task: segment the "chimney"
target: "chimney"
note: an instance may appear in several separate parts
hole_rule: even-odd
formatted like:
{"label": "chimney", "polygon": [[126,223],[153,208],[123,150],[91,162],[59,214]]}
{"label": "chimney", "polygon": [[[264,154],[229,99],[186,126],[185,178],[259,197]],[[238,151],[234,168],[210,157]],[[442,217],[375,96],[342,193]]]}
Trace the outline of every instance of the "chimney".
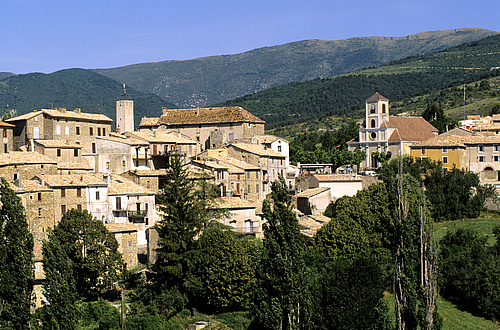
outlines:
{"label": "chimney", "polygon": [[80,112],[81,114],[81,109],[79,108],[75,108],[74,112],[79,114]]}
{"label": "chimney", "polygon": [[66,113],[66,108],[58,108],[58,111],[62,113]]}
{"label": "chimney", "polygon": [[166,107],[164,107],[162,108],[163,114],[164,115],[166,115],[168,111]]}

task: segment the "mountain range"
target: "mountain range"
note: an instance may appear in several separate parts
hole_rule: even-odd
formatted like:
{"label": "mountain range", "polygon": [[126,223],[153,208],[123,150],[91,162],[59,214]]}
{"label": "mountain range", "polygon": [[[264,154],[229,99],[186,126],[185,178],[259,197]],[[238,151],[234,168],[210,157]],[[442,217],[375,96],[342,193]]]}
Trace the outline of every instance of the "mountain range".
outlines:
{"label": "mountain range", "polygon": [[[336,41],[309,40],[258,49],[240,54],[208,57],[192,60],[137,64],[121,68],[95,70],[67,69],[49,74],[37,73],[18,75],[10,73],[0,73],[0,112],[16,109],[19,115],[35,109],[51,107],[81,108],[85,112],[102,113],[114,119],[115,115],[115,101],[123,97],[122,82],[127,84],[127,96],[135,101],[136,125],[142,117],[159,116],[162,107],[181,108],[213,105],[217,102],[222,105],[236,104],[244,107],[271,123],[278,124],[288,119],[332,111],[343,112],[359,106],[359,100],[363,100],[367,91],[375,88],[368,77],[380,74],[380,65],[392,60],[410,57],[406,67],[418,66],[411,61],[421,61],[454,45],[462,45],[473,52],[479,52],[473,41],[481,42],[497,32],[480,29],[458,29],[454,30],[421,33],[401,38],[381,37],[358,38]],[[418,93],[426,83],[428,89],[442,86],[444,81],[421,69],[401,70],[402,60],[391,65],[399,66],[398,74],[404,71],[408,76],[397,77],[420,86],[409,88],[406,82],[407,91],[394,93],[390,91],[383,92],[385,85],[380,83],[390,79],[378,79],[379,91],[393,97],[402,94]],[[351,90],[342,89],[342,81],[353,81],[357,79],[370,88],[356,90],[351,83]],[[444,74],[448,82],[464,76],[455,69]],[[482,42],[482,51],[495,50],[496,42],[486,46]],[[450,66],[466,62],[446,62],[446,55],[439,65]],[[321,98],[336,99],[336,104],[317,102]],[[366,67],[373,69],[354,71]],[[338,75],[346,72],[354,72],[347,75]],[[491,61],[491,55],[483,57]],[[433,59],[431,64],[435,65],[437,60]],[[386,65],[384,71],[391,71]]]}

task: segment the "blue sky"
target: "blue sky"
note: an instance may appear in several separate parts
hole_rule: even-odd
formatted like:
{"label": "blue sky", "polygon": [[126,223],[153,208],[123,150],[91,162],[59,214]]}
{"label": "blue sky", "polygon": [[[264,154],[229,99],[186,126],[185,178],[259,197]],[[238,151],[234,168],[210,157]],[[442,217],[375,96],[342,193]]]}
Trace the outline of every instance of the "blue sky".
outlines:
{"label": "blue sky", "polygon": [[182,60],[214,55],[235,54],[266,46],[270,46],[307,39],[335,40],[361,36],[404,36],[420,32],[470,27],[483,28],[500,32],[500,0],[457,0],[382,0],[378,1],[360,0],[289,0],[285,1],[261,0],[250,1],[228,0],[176,0],[121,0],[0,0],[0,71],[17,73],[40,72],[48,73],[69,68],[109,68],[138,63],[172,60]]}

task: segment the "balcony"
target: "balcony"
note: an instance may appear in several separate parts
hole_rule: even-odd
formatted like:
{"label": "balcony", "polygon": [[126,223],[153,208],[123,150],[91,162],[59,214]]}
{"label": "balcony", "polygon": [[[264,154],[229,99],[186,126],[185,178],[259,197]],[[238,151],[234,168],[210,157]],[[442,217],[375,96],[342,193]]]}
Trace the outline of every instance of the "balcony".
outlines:
{"label": "balcony", "polygon": [[127,216],[130,218],[143,218],[147,216],[147,210],[128,210],[127,212]]}

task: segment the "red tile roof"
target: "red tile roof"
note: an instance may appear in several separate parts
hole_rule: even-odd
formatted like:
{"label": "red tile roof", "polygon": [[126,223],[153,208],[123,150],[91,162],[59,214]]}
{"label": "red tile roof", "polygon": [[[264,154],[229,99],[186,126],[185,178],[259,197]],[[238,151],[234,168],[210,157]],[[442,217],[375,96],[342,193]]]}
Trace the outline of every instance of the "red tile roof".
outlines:
{"label": "red tile roof", "polygon": [[389,116],[389,121],[382,124],[381,127],[396,128],[396,130],[389,139],[389,141],[424,141],[435,137],[434,133],[438,133],[438,130],[421,117],[411,117]]}
{"label": "red tile roof", "polygon": [[215,108],[206,108],[184,109],[167,109],[165,114],[158,119],[158,124],[181,125],[187,124],[218,123],[222,123],[239,122],[264,124],[265,122],[241,107],[217,107]]}
{"label": "red tile roof", "polygon": [[366,98],[366,102],[370,102],[383,101],[389,101],[388,99],[381,95],[377,92],[373,95],[367,99]]}

